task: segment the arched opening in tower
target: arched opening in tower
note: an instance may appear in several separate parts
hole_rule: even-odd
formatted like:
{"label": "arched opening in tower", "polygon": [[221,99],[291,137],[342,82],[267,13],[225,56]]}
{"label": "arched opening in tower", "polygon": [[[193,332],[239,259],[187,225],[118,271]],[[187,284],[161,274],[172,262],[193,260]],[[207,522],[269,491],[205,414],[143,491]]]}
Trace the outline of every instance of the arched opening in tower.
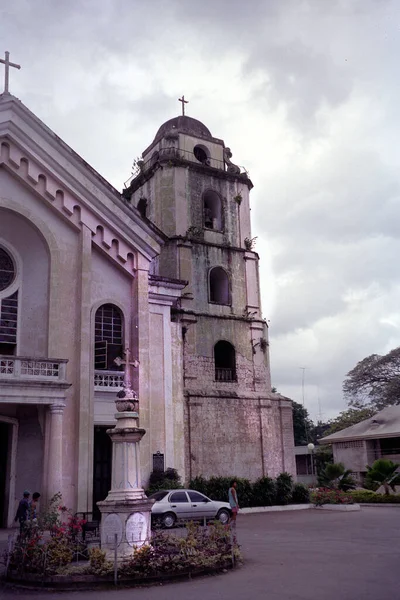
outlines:
{"label": "arched opening in tower", "polygon": [[220,230],[222,229],[222,210],[221,199],[219,195],[215,192],[211,191],[207,191],[203,197],[203,205],[204,223],[204,227],[209,229]]}
{"label": "arched opening in tower", "polygon": [[211,270],[209,276],[209,301],[214,303],[228,305],[230,304],[230,292],[229,279],[228,275],[225,270],[221,267],[216,267]]}
{"label": "arched opening in tower", "polygon": [[214,349],[215,377],[215,381],[236,381],[236,362],[235,349],[233,345],[226,341],[220,341],[215,344]]}

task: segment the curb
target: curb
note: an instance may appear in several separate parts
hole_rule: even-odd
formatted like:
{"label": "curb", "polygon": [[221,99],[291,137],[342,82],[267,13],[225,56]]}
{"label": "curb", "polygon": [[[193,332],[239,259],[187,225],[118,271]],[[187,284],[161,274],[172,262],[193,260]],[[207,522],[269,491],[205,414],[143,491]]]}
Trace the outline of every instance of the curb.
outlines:
{"label": "curb", "polygon": [[279,512],[286,511],[305,510],[314,508],[314,504],[294,504],[282,506],[278,505],[258,507],[251,507],[240,509],[239,514],[248,514],[270,512]]}
{"label": "curb", "polygon": [[376,502],[374,503],[361,503],[361,506],[364,507],[392,507],[392,508],[396,507],[400,508],[400,503],[392,503],[380,502]]}
{"label": "curb", "polygon": [[323,504],[325,505],[315,507],[316,510],[330,511],[343,512],[349,512],[360,511],[362,507],[358,504],[354,503],[355,504]]}

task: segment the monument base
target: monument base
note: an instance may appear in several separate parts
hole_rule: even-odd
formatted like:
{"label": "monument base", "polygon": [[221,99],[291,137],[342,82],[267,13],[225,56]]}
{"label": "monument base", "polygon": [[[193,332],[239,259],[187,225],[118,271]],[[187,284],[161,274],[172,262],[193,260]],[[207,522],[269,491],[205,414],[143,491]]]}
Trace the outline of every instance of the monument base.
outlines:
{"label": "monument base", "polygon": [[100,528],[101,544],[101,549],[106,552],[106,558],[109,560],[114,560],[115,552],[115,545],[117,542],[117,559],[122,560],[132,556],[135,548],[139,548],[145,544],[150,542],[151,536],[151,508],[154,501],[144,496],[140,499],[111,500],[109,495],[107,499],[97,503],[101,513],[101,524]]}

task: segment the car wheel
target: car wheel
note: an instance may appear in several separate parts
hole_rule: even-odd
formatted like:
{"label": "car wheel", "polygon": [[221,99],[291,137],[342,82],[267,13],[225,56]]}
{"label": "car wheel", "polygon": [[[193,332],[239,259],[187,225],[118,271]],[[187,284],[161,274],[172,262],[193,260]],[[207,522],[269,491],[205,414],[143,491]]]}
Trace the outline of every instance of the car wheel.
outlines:
{"label": "car wheel", "polygon": [[162,519],[162,523],[165,528],[171,528],[175,525],[176,519],[176,515],[173,513],[170,512],[163,515]]}
{"label": "car wheel", "polygon": [[230,519],[230,514],[228,510],[226,509],[222,509],[218,512],[217,516],[218,520],[223,524],[227,524]]}

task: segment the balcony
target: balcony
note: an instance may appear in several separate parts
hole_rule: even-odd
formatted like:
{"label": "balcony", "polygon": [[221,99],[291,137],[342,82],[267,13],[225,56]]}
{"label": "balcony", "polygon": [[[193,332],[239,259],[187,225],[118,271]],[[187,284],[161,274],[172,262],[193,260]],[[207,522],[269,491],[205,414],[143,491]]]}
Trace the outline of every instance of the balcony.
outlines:
{"label": "balcony", "polygon": [[65,402],[65,391],[71,384],[66,381],[66,373],[67,359],[57,359],[0,355],[0,403],[29,404],[39,404],[46,405]]}
{"label": "balcony", "polygon": [[112,392],[117,393],[120,389],[121,391],[124,378],[124,371],[100,370],[95,370],[94,375],[94,390],[102,392]]}
{"label": "balcony", "polygon": [[29,357],[20,357],[0,355],[0,381],[19,381],[24,380],[28,381],[66,383],[66,369],[67,359],[41,359]]}

